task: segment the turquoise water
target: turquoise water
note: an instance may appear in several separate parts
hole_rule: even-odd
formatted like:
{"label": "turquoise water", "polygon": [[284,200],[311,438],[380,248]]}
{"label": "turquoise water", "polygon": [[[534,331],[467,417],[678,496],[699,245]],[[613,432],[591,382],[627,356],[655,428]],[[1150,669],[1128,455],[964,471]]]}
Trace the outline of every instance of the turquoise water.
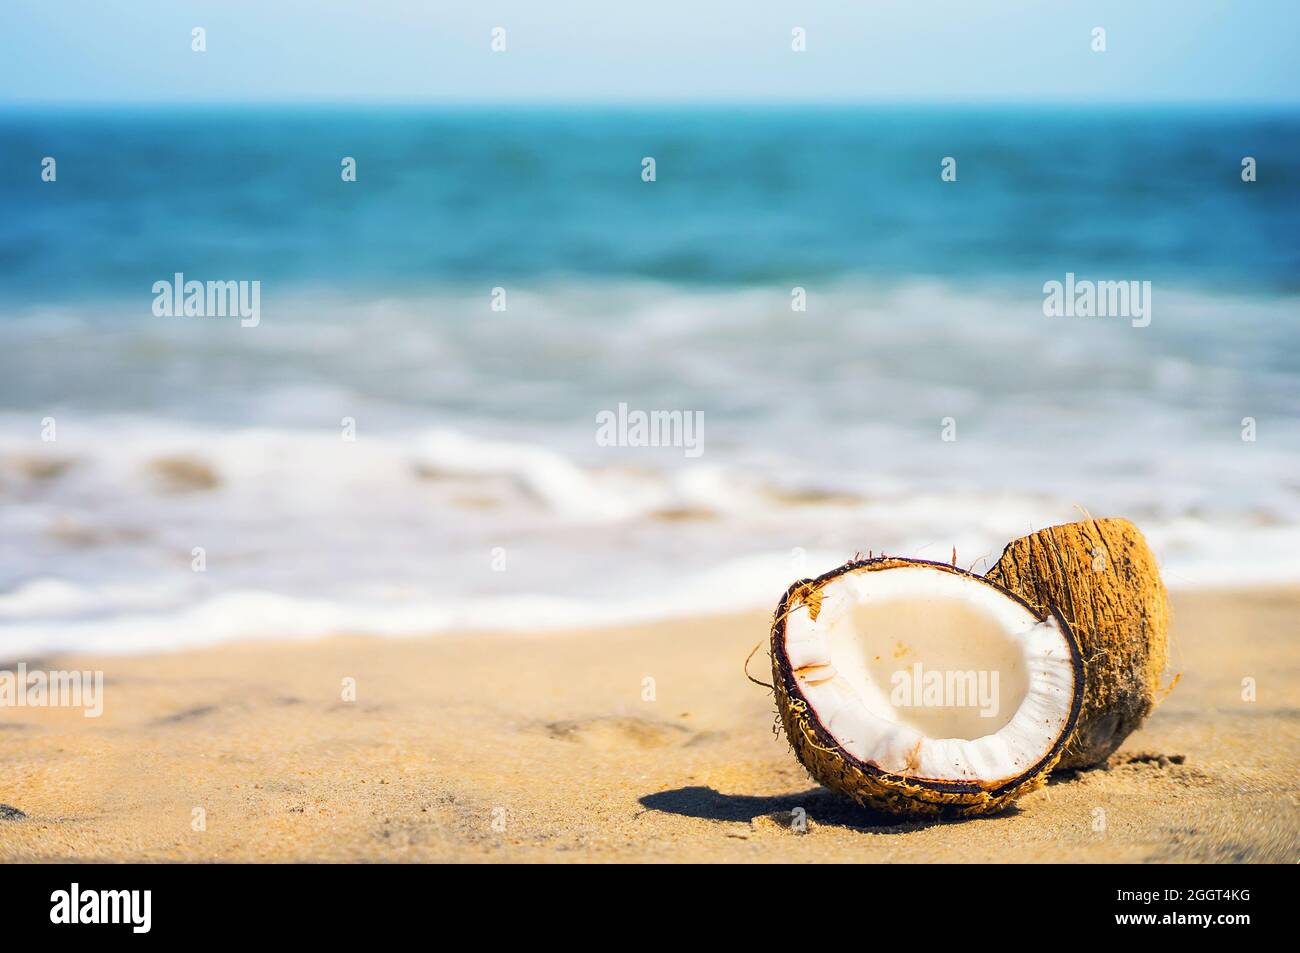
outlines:
{"label": "turquoise water", "polygon": [[[1218,110],[875,109],[721,110],[244,110],[0,112],[0,639],[15,651],[63,645],[127,649],[248,635],[572,624],[771,604],[789,581],[873,549],[981,564],[1013,535],[1089,512],[1131,516],[1149,533],[1172,585],[1300,577],[1300,341],[1299,114]],[[155,316],[153,285],[180,272],[189,280],[260,281],[260,320]],[[1045,317],[1043,284],[1066,277],[1151,282],[1150,317]],[[620,406],[703,415],[703,452],[598,443],[597,416]],[[40,181],[41,157],[57,158],[57,182]],[[1258,182],[1241,181],[1242,156],[1257,158]],[[342,157],[357,159],[357,182],[340,180]],[[943,157],[957,158],[957,181],[940,181]],[[642,181],[642,157],[655,157],[657,181]],[[807,310],[791,309],[793,288],[805,289]]]}
{"label": "turquoise water", "polygon": [[[1295,113],[1184,110],[914,109],[715,110],[224,110],[0,113],[0,290],[10,302],[134,293],[173,271],[260,279],[281,291],[304,284],[363,290],[425,288],[442,284],[535,282],[560,276],[718,285],[825,282],[847,277],[991,280],[1063,272],[1133,272],[1149,279],[1260,293],[1295,292],[1298,287],[1295,229],[1300,183],[1292,158],[1300,149],[1300,120]],[[38,160],[48,154],[59,161],[57,186],[40,182]],[[1259,160],[1259,181],[1244,187],[1239,162],[1249,154]],[[358,182],[341,183],[340,159],[357,158]],[[940,161],[957,158],[957,182],[940,182]],[[657,161],[657,182],[640,181],[643,156]]]}

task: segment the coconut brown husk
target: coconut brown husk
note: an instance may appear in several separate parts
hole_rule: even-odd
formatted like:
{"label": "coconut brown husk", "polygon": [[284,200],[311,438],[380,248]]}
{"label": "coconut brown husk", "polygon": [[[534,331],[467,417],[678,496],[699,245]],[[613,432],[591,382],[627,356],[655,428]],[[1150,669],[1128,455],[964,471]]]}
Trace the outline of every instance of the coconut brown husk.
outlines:
{"label": "coconut brown husk", "polygon": [[[815,579],[802,580],[789,587],[776,610],[770,636],[774,696],[783,728],[796,756],[814,780],[867,808],[897,815],[958,817],[988,814],[1004,809],[1014,800],[1042,786],[1065,749],[1080,710],[1082,693],[1076,691],[1074,707],[1057,743],[1040,762],[1017,778],[993,788],[974,783],[940,782],[891,773],[861,761],[840,747],[814,718],[801,694],[783,646],[785,621],[790,611],[806,605],[814,620],[820,610],[824,585],[844,573],[887,569],[907,565],[921,565],[985,581],[982,577],[943,563],[883,556],[850,562]],[[1076,639],[1060,614],[1048,609],[1041,617],[1053,612],[1067,639],[1075,665],[1076,685],[1083,682],[1082,656]],[[1009,597],[1025,602],[1010,592]]]}
{"label": "coconut brown husk", "polygon": [[1080,640],[1086,665],[1085,691],[1080,719],[1057,767],[1077,770],[1102,764],[1155,708],[1167,659],[1168,601],[1155,558],[1138,528],[1125,519],[1094,519],[1051,527],[1009,543],[986,578],[1019,595],[1039,611],[1056,606]]}

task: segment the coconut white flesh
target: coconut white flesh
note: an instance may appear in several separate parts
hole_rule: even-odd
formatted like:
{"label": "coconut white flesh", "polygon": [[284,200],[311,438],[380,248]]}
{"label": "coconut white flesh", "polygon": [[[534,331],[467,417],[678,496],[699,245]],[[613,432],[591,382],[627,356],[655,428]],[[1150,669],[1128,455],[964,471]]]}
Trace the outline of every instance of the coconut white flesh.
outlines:
{"label": "coconut white flesh", "polygon": [[816,620],[804,604],[787,615],[785,647],[797,684],[817,720],[842,748],[860,760],[888,772],[926,780],[977,783],[987,788],[1016,778],[1037,765],[1054,746],[1067,725],[1077,685],[1067,636],[1053,617],[1040,622],[1026,606],[979,579],[923,565],[848,572],[825,583]]}

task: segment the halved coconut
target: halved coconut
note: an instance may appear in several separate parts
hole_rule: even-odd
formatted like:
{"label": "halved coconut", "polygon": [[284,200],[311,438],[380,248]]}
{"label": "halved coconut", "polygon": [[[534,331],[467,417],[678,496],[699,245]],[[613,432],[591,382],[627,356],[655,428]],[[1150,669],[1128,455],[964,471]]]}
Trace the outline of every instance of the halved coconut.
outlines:
{"label": "halved coconut", "polygon": [[1167,660],[1168,600],[1155,557],[1139,529],[1127,520],[1107,517],[1054,526],[1010,542],[986,578],[1021,597],[1034,607],[1058,606],[1074,630],[1086,660],[1087,677],[1079,723],[1057,767],[1076,770],[1102,764],[1148,716],[1163,693],[1160,686]]}
{"label": "halved coconut", "polygon": [[910,814],[977,814],[993,811],[1042,783],[1074,729],[1082,701],[1084,674],[1079,648],[1067,624],[1055,610],[1040,614],[1019,598],[983,578],[940,563],[883,557],[849,564],[789,589],[778,608],[771,634],[774,687],[781,719],[797,756],[816,781],[869,807]]}

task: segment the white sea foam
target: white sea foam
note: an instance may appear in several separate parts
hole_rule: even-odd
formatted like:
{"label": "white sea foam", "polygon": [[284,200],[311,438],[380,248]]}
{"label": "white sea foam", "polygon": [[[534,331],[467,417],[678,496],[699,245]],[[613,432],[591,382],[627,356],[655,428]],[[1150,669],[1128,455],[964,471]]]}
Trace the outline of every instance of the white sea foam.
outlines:
{"label": "white sea foam", "polygon": [[[1295,363],[1282,344],[1295,304],[1164,294],[1161,320],[1140,331],[1099,325],[1046,328],[1035,297],[915,285],[889,289],[832,289],[812,295],[809,313],[792,315],[784,295],[636,287],[520,290],[502,316],[467,295],[337,305],[309,299],[267,310],[257,332],[222,336],[220,329],[41,319],[0,323],[14,372],[1,382],[0,527],[0,657],[63,648],[133,651],[242,638],[368,633],[399,635],[468,628],[544,629],[773,606],[787,583],[872,549],[985,567],[1010,537],[1090,512],[1130,516],[1147,532],[1172,587],[1300,580],[1300,497]],[[618,404],[699,411],[708,419],[708,451],[697,461],[667,448],[597,447],[595,415]],[[1257,418],[1258,440],[1241,440],[1241,419]],[[57,441],[40,440],[45,417],[57,420]],[[956,441],[940,439],[945,417],[954,418]],[[343,439],[342,418],[355,420],[356,440]]]}

